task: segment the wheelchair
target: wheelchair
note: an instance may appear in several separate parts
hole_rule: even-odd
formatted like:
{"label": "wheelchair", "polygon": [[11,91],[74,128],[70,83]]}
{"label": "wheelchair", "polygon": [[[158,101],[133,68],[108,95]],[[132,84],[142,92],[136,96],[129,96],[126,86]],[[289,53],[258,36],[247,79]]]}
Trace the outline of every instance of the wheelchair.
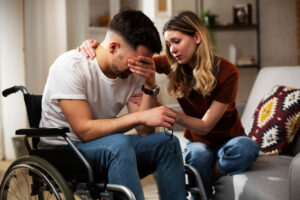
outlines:
{"label": "wheelchair", "polygon": [[[75,146],[67,135],[69,128],[39,128],[39,124],[41,117],[41,107],[42,95],[37,95],[29,94],[27,90],[24,86],[14,86],[3,91],[2,94],[5,97],[19,91],[23,93],[30,128],[16,130],[15,135],[24,135],[24,142],[29,155],[24,156],[14,161],[9,167],[5,174],[0,187],[0,200],[20,200],[31,199],[44,200],[48,199],[65,200],[92,200],[96,199],[103,200],[135,200],[135,196],[130,189],[122,185],[112,184],[108,183],[107,177],[99,177],[95,176],[92,167],[82,153]],[[186,180],[187,180],[186,188],[188,193],[187,200],[190,193],[195,193],[199,194],[202,200],[207,200],[202,181],[196,169],[189,165],[185,165]],[[69,149],[38,149],[37,146],[40,137],[63,137],[71,148]]]}

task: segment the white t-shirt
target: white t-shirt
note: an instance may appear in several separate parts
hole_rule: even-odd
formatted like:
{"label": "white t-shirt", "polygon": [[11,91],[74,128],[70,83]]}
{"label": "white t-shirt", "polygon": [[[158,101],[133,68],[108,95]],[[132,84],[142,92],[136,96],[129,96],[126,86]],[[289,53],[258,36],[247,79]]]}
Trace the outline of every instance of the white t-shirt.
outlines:
{"label": "white t-shirt", "polygon": [[[143,79],[136,75],[132,74],[126,79],[117,78],[115,79],[110,79],[104,74],[99,66],[96,58],[92,60],[86,58],[80,53],[75,50],[71,50],[58,57],[51,67],[49,73],[42,100],[42,117],[40,123],[40,127],[69,127],[70,131],[69,136],[73,142],[80,141],[80,140],[73,131],[63,114],[58,102],[59,99],[78,99],[87,100],[91,110],[94,119],[115,118],[120,111],[127,103],[131,95],[136,92],[140,91],[143,83]],[[43,137],[38,147],[46,148],[55,145],[60,145],[67,144],[63,138],[55,137]]]}

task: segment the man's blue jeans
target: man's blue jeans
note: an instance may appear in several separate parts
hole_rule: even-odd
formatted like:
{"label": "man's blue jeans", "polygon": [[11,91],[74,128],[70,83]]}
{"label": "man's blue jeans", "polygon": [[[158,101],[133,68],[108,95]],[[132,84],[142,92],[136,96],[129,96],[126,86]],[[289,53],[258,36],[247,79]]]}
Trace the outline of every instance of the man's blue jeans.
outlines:
{"label": "man's blue jeans", "polygon": [[168,145],[170,138],[163,133],[154,133],[146,137],[141,137],[138,135],[113,134],[87,143],[75,143],[76,147],[81,150],[92,165],[96,176],[108,177],[108,183],[125,185],[131,190],[132,190],[137,200],[142,200],[144,197],[140,179],[156,171],[157,171],[158,185],[159,192],[161,200],[182,200],[186,198],[184,168],[181,148],[178,139],[173,135],[176,147],[176,153],[171,151]]}
{"label": "man's blue jeans", "polygon": [[[211,149],[206,145],[202,143],[198,142],[188,142],[184,154],[185,162],[195,167],[198,171],[200,175],[204,185],[207,195],[211,197],[212,191],[212,183],[211,176],[213,172],[214,166],[217,162],[219,168],[222,173],[231,175],[240,173],[244,171],[253,164],[257,157],[259,153],[259,146],[253,140],[248,137],[244,136],[239,136],[231,139],[224,143],[220,148],[216,149]],[[193,195],[193,199],[197,200],[201,198]]]}

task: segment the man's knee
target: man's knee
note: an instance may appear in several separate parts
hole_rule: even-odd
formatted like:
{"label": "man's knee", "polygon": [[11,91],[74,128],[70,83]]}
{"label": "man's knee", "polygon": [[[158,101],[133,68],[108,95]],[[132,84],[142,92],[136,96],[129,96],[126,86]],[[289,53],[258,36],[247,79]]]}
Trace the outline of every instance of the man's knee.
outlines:
{"label": "man's knee", "polygon": [[135,154],[134,150],[131,144],[130,140],[128,136],[123,134],[113,134],[115,135],[110,135],[112,136],[110,144],[107,144],[107,151],[110,151],[110,153],[113,153],[117,155],[123,155],[131,156]]}
{"label": "man's knee", "polygon": [[174,135],[173,135],[171,140],[171,136],[166,135],[165,133],[159,132],[158,133],[154,133],[148,136],[147,136],[149,140],[149,143],[151,139],[151,143],[155,143],[155,146],[159,148],[159,149],[163,149],[169,146],[167,144],[171,142],[175,144],[177,148],[180,148],[180,143],[178,138]]}
{"label": "man's knee", "polygon": [[151,148],[156,155],[158,159],[159,160],[164,159],[167,157],[169,158],[171,152],[171,157],[174,155],[178,156],[180,155],[181,160],[182,158],[182,152],[179,140],[174,134],[172,137],[172,138],[164,133],[160,132],[158,133],[154,133],[146,137],[148,137],[147,139],[151,147]]}
{"label": "man's knee", "polygon": [[192,164],[196,163],[201,165],[205,164],[212,163],[213,159],[213,157],[212,153],[206,145],[202,143],[196,142],[192,142],[194,143],[189,143],[186,148],[184,153],[185,159],[187,163]]}

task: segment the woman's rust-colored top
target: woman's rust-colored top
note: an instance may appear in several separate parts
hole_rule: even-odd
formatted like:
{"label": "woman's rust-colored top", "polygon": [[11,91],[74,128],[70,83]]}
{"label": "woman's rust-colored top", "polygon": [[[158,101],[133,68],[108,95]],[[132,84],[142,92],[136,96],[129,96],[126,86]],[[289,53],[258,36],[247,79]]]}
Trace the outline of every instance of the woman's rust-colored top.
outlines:
{"label": "woman's rust-colored top", "polygon": [[[236,92],[237,94],[238,80],[239,72],[236,66],[231,63],[225,59],[221,58],[220,67],[219,72],[217,76],[217,85],[210,95],[204,98],[201,94],[193,90],[189,96],[177,99],[182,109],[185,114],[197,118],[202,119],[208,109],[214,100],[229,105],[222,118],[218,122],[212,130],[206,135],[202,136],[186,128],[184,130],[184,136],[192,142],[200,142],[204,143],[213,148],[218,147],[226,141],[234,137],[244,135],[244,129],[241,123],[235,104]],[[164,73],[168,74],[170,71],[170,66],[167,61],[166,56],[158,56],[153,58],[156,65],[156,69],[158,73]]]}

